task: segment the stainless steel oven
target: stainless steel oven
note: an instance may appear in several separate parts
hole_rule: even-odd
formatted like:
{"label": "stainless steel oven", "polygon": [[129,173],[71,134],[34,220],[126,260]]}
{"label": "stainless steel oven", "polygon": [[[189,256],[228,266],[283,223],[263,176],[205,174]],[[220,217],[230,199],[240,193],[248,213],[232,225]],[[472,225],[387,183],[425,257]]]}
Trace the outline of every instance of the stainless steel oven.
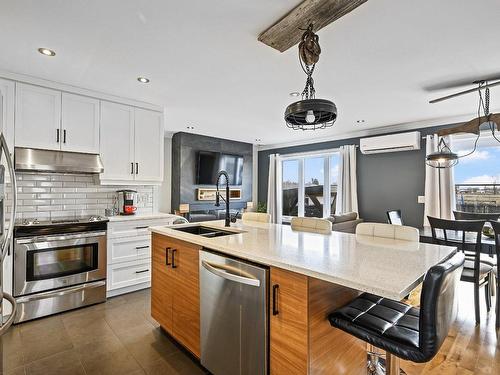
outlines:
{"label": "stainless steel oven", "polygon": [[15,240],[15,247],[14,268],[16,272],[14,282],[14,290],[15,296],[19,296],[94,281],[106,279],[106,231],[94,232],[21,238]]}
{"label": "stainless steel oven", "polygon": [[100,221],[84,219],[40,223],[36,221],[21,224],[16,226],[14,239],[14,296],[18,305],[16,323],[87,305],[105,301],[106,295],[106,219]]}

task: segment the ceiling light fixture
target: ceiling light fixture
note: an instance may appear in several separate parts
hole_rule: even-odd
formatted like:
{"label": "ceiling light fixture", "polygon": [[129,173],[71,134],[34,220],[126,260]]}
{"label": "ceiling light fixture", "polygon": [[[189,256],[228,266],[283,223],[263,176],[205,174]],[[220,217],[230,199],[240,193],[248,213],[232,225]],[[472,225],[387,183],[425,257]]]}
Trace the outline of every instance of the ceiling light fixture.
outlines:
{"label": "ceiling light fixture", "polygon": [[263,140],[259,138],[256,138],[255,140],[256,142],[260,142]]}
{"label": "ceiling light fixture", "polygon": [[148,78],[144,77],[138,77],[137,80],[142,83],[148,83],[151,81]]}
{"label": "ceiling light fixture", "polygon": [[455,153],[453,153],[443,138],[441,138],[438,145],[438,151],[430,154],[426,156],[426,164],[432,167],[441,169],[444,168],[449,168],[454,166],[458,164],[458,160],[459,156]]}
{"label": "ceiling light fixture", "polygon": [[301,95],[300,92],[291,92],[289,95],[289,96],[294,97],[299,97]]}
{"label": "ceiling light fixture", "polygon": [[38,48],[38,52],[46,56],[48,56],[52,57],[56,55],[55,51],[52,50],[47,48]]}
{"label": "ceiling light fixture", "polygon": [[316,99],[315,94],[314,81],[312,77],[316,64],[319,60],[321,49],[319,45],[319,37],[313,31],[313,24],[310,24],[305,32],[299,45],[299,61],[303,70],[307,77],[305,87],[301,94],[302,100],[292,103],[286,108],[284,116],[285,121],[288,127],[294,130],[310,130],[323,129],[332,126],[336,120],[337,116],[337,109],[334,103],[325,99]]}
{"label": "ceiling light fixture", "polygon": [[364,120],[358,120],[356,121],[358,124],[363,123],[366,121]]}
{"label": "ceiling light fixture", "polygon": [[189,130],[194,130],[194,126],[187,126],[185,127]]}
{"label": "ceiling light fixture", "polygon": [[[493,138],[500,143],[500,139],[497,138],[496,131],[500,131],[500,113],[490,113],[490,85],[484,80],[473,82],[478,84],[478,88],[473,90],[469,90],[431,101],[433,103],[449,99],[471,92],[477,91],[479,96],[479,102],[477,112],[477,117],[463,124],[450,128],[442,129],[436,133],[441,139],[438,146],[438,152],[427,155],[426,159],[426,163],[431,166],[437,168],[447,168],[452,167],[458,164],[458,159],[470,155],[476,151],[478,141],[481,134],[480,127],[487,127],[491,133]],[[472,151],[464,155],[458,155],[453,153],[442,137],[459,133],[471,133],[477,135]],[[482,91],[484,89],[484,99]]]}

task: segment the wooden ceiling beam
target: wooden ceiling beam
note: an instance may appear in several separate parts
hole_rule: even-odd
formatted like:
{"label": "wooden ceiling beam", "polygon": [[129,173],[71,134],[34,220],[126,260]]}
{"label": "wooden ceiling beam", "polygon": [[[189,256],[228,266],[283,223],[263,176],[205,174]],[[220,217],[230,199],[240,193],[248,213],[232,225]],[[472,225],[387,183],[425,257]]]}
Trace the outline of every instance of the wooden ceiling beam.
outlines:
{"label": "wooden ceiling beam", "polygon": [[437,135],[441,137],[454,134],[467,133],[475,134],[479,134],[481,125],[489,120],[490,121],[496,124],[497,130],[500,131],[500,113],[494,113],[490,114],[489,118],[485,116],[481,116],[473,119],[460,125],[449,128],[442,129],[437,132]]}
{"label": "wooden ceiling beam", "polygon": [[270,27],[259,35],[258,40],[265,44],[282,52],[287,50],[300,42],[302,34],[311,22],[314,26],[314,33],[331,23],[354,10],[368,0],[305,0]]}

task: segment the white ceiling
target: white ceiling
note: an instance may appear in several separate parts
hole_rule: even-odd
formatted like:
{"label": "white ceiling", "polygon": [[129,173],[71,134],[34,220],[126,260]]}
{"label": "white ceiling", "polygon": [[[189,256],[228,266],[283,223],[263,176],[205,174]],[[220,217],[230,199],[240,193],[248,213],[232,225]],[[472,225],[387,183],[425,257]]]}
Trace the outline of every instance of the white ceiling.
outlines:
{"label": "white ceiling", "polygon": [[[317,137],[337,137],[368,129],[406,123],[431,124],[462,115],[472,115],[476,106],[476,95],[471,95],[438,104],[428,104],[428,100],[456,89],[428,91],[430,86],[456,80],[471,80],[500,73],[500,0],[372,0],[319,32],[323,52],[315,73],[317,97],[332,99],[338,105],[339,117],[333,128],[312,133],[287,129],[283,121],[283,110],[293,99],[287,94],[303,89],[305,77],[298,64],[296,47],[282,54],[257,41],[257,35],[301,1],[297,0],[208,1],[204,0],[71,0],[0,0],[0,69],[25,74],[166,106],[167,131],[185,131],[188,125],[196,126],[192,132],[256,143],[255,138],[262,138],[262,144],[309,141]],[[54,49],[58,55],[51,59],[37,53],[38,46]],[[500,89],[492,89],[492,106],[500,109]],[[140,84],[135,79],[141,75],[152,79],[149,85]],[[360,118],[367,122],[358,125]]]}

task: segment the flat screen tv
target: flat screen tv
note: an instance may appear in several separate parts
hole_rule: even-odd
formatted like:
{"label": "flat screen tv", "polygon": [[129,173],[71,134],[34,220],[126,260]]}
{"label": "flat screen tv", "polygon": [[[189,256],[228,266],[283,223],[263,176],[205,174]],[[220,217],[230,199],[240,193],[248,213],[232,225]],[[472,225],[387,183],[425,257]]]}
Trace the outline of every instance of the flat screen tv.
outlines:
{"label": "flat screen tv", "polygon": [[[199,151],[198,156],[196,176],[196,183],[200,185],[214,185],[216,182],[218,172],[225,169],[229,176],[229,185],[242,185],[243,161],[243,156],[239,155],[234,155],[215,152]],[[222,178],[222,183],[225,183]]]}

